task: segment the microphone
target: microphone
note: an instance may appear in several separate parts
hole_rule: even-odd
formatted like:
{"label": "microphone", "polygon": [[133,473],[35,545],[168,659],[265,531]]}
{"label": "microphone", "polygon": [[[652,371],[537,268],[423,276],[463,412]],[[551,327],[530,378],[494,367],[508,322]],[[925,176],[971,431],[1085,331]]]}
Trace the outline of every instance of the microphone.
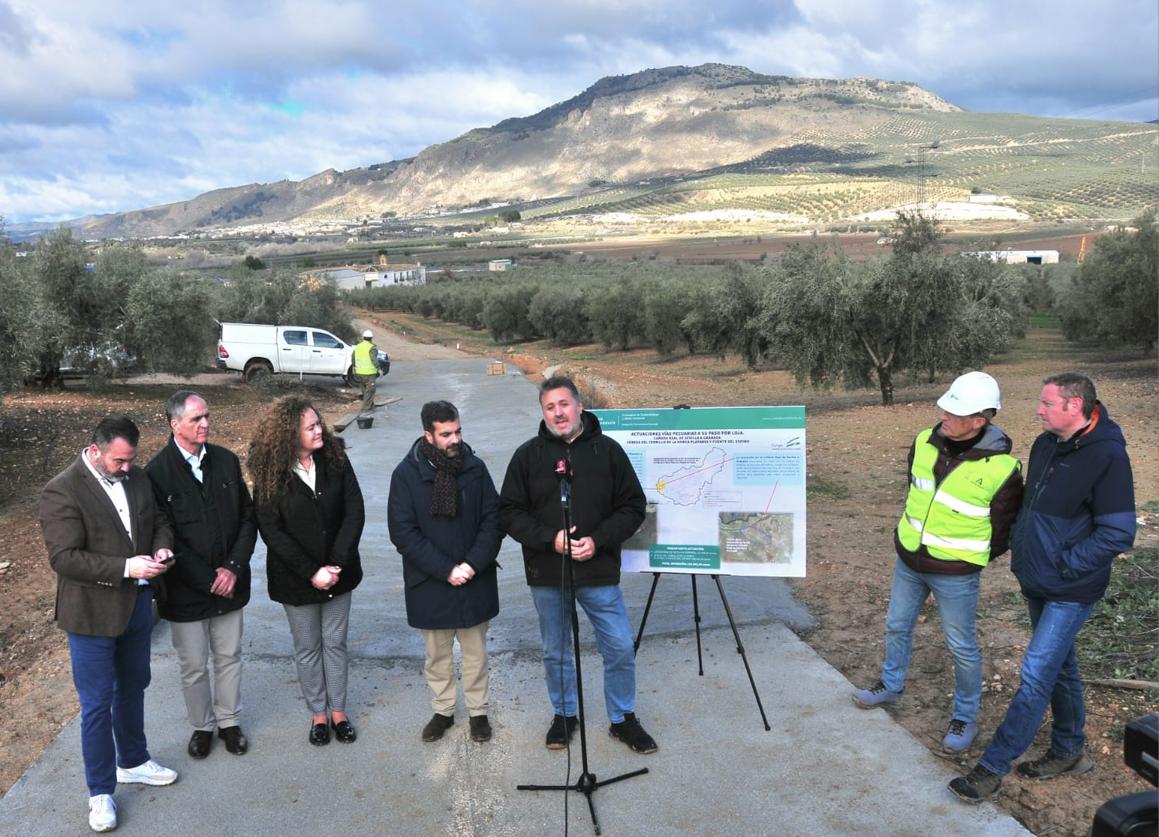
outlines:
{"label": "microphone", "polygon": [[572,476],[570,458],[566,457],[557,461],[554,470],[555,475],[560,482],[560,502],[563,507],[568,508],[570,504],[570,480]]}

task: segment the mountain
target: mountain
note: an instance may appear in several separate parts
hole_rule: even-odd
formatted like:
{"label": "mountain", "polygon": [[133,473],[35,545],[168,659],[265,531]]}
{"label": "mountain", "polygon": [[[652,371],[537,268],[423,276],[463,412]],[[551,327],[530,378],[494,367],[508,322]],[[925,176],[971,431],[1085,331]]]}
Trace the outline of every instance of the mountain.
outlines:
{"label": "mountain", "polygon": [[[1107,179],[1101,167],[1123,164],[1132,174],[1141,165],[1133,155],[1154,145],[1156,131],[1142,125],[968,113],[913,84],[864,78],[837,80],[762,75],[742,67],[707,64],[695,67],[669,67],[602,79],[577,96],[530,116],[510,119],[425,149],[415,157],[342,172],[327,170],[304,180],[248,185],[212,191],[187,201],[130,212],[81,219],[76,223],[85,237],[144,236],[293,221],[339,221],[506,203],[531,209],[524,217],[591,211],[624,211],[662,214],[680,210],[756,209],[812,222],[828,222],[914,200],[998,190],[1023,198],[1033,213],[1112,214],[1157,197],[1148,191],[1103,199],[1082,189]],[[1059,199],[1043,194],[1043,172],[1067,167]],[[781,194],[805,184],[807,191],[788,200]]]}

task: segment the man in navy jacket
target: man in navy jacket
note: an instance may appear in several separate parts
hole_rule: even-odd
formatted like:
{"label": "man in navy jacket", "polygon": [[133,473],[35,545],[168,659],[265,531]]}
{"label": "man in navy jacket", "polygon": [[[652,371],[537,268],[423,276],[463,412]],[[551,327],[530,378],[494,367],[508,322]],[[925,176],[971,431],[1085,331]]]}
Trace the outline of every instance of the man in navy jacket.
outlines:
{"label": "man in navy jacket", "polygon": [[1030,747],[1048,706],[1052,709],[1051,743],[1043,757],[1018,764],[1017,773],[1025,779],[1041,780],[1084,773],[1094,767],[1085,749],[1085,709],[1074,644],[1080,630],[1108,586],[1113,558],[1132,547],[1136,527],[1132,472],[1123,435],[1098,400],[1093,383],[1083,375],[1068,373],[1045,378],[1037,413],[1044,430],[1031,449],[1023,503],[1012,536],[1012,567],[1027,601],[1033,633],[1021,665],[1021,683],[1001,723],[977,765],[966,776],[952,780],[948,788],[965,802],[976,803],[994,797],[1014,761]]}
{"label": "man in navy jacket", "polygon": [[485,640],[488,624],[499,612],[496,559],[502,539],[499,521],[499,500],[491,477],[483,461],[463,442],[458,410],[447,400],[425,403],[420,414],[424,432],[393,472],[388,502],[389,535],[402,557],[408,624],[422,630],[425,648],[424,676],[432,691],[433,716],[422,731],[422,741],[436,742],[454,722],[456,691],[452,648],[456,637],[460,644],[463,691],[469,714],[470,737],[477,742],[489,741],[492,733],[487,714],[488,666]]}

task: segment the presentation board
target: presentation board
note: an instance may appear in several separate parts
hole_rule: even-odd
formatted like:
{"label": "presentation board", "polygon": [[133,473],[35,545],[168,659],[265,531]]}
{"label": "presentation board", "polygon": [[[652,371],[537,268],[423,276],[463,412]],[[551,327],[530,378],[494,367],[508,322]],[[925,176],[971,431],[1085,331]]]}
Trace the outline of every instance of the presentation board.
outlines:
{"label": "presentation board", "polygon": [[647,515],[640,531],[623,545],[622,567],[625,571],[698,573],[745,576],[804,577],[806,568],[806,522],[805,411],[803,406],[669,409],[592,410],[599,419],[604,433],[622,444],[647,495]]}

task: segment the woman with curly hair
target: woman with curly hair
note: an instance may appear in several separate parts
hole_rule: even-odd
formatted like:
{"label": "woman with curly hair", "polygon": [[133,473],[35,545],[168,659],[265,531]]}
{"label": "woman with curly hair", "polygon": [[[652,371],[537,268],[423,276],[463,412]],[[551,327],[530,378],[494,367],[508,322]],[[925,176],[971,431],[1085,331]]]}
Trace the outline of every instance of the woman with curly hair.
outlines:
{"label": "woman with curly hair", "polygon": [[317,746],[329,743],[331,727],[338,742],[352,743],[357,735],[346,713],[347,657],[346,641],[352,591],[361,582],[362,574],[358,546],[364,523],[363,499],[355,474],[341,444],[306,398],[291,396],[278,400],[258,423],[248,456],[248,468],[253,479],[257,524],[267,548],[267,575],[269,598],[284,605],[292,635],[300,687],[313,719],[307,740]]}

